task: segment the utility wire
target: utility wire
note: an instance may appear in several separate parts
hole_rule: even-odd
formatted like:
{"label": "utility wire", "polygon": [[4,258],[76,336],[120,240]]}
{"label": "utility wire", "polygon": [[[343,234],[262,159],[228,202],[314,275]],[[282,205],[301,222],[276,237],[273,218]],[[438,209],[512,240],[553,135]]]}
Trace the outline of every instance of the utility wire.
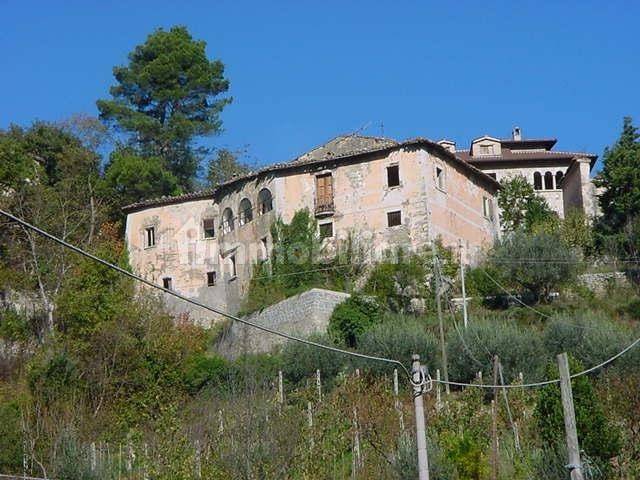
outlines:
{"label": "utility wire", "polygon": [[315,342],[310,340],[304,339],[282,332],[248,321],[216,308],[186,297],[172,290],[165,288],[94,255],[47,232],[7,212],[0,210],[0,214],[17,223],[62,246],[133,279],[184,301],[232,320],[274,335],[314,347],[342,354],[370,360],[378,361],[398,365],[406,374],[410,380],[411,376],[409,371],[401,361],[349,351]]}

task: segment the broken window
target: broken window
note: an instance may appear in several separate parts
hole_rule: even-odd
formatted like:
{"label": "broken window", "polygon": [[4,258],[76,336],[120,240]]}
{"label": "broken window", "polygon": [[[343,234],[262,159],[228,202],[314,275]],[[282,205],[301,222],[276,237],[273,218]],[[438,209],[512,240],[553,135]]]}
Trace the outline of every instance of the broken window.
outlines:
{"label": "broken window", "polygon": [[164,277],[163,280],[163,286],[165,289],[172,290],[172,278],[168,277]]}
{"label": "broken window", "polygon": [[216,285],[217,275],[215,271],[209,271],[211,272],[207,272],[207,285],[210,286],[214,286]]}
{"label": "broken window", "polygon": [[145,230],[145,247],[151,247],[155,246],[155,227],[151,226],[152,227],[147,227]]}
{"label": "broken window", "polygon": [[204,238],[214,238],[215,236],[215,219],[211,218],[208,218],[203,220],[203,226]]}
{"label": "broken window", "polygon": [[273,201],[271,192],[268,189],[264,188],[258,193],[259,214],[265,214],[273,209]]}
{"label": "broken window", "polygon": [[230,280],[231,280],[235,279],[237,275],[236,258],[235,254],[229,257],[230,263],[230,270],[231,276]]}
{"label": "broken window", "polygon": [[239,225],[244,225],[252,221],[253,217],[252,205],[249,199],[245,198],[240,202],[239,209]]}
{"label": "broken window", "polygon": [[388,225],[389,227],[398,226],[402,224],[401,219],[401,211],[392,211],[394,212],[389,212],[387,213]]}
{"label": "broken window", "polygon": [[444,190],[446,186],[445,181],[445,174],[443,168],[437,167],[436,168],[436,184],[439,189]]}
{"label": "broken window", "polygon": [[388,167],[387,168],[387,173],[388,187],[393,187],[400,186],[399,170],[399,166],[397,165],[393,165]]}
{"label": "broken window", "polygon": [[320,238],[325,239],[323,238],[328,238],[333,237],[333,225],[332,221],[327,223],[319,224],[319,228]]}

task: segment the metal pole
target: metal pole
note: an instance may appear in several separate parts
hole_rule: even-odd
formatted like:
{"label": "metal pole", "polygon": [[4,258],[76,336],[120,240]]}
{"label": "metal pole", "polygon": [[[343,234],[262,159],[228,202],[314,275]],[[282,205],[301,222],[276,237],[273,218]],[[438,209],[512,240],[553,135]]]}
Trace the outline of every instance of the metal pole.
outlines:
{"label": "metal pole", "polygon": [[425,418],[423,400],[423,375],[420,364],[420,356],[415,353],[412,357],[412,380],[415,412],[416,428],[416,440],[417,444],[419,480],[429,480],[428,457],[427,450],[426,435]]}
{"label": "metal pole", "polygon": [[442,369],[445,382],[445,391],[448,396],[450,392],[447,361],[447,356],[445,338],[440,292],[441,288],[440,274],[437,253],[436,245],[434,241],[432,241],[433,273],[435,282],[435,297],[437,309],[439,325],[439,332],[441,348],[441,355]]}
{"label": "metal pole", "polygon": [[468,324],[468,318],[467,303],[465,283],[465,265],[463,262],[463,243],[461,239],[459,244],[460,250],[460,264],[461,284],[463,300],[463,315],[464,327],[467,328]]}
{"label": "metal pole", "polygon": [[570,476],[571,480],[584,480],[580,456],[573,400],[570,374],[567,353],[562,353],[557,356],[560,378],[560,384],[565,426],[566,438],[569,460],[568,467],[570,471]]}

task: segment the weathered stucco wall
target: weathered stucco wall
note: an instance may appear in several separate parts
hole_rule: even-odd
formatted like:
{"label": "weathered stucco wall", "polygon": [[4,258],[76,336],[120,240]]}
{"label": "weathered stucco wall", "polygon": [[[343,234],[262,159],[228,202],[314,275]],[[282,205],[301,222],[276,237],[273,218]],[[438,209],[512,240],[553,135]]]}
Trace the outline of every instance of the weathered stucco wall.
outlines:
{"label": "weathered stucco wall", "polygon": [[[350,294],[314,288],[298,295],[284,300],[261,311],[245,318],[249,321],[282,332],[299,336],[305,338],[313,333],[326,332],[333,309],[348,298]],[[229,358],[235,358],[244,352],[257,353],[270,351],[287,341],[284,338],[263,332],[240,323],[234,323],[223,335],[221,340],[217,346],[218,351],[223,355]]]}

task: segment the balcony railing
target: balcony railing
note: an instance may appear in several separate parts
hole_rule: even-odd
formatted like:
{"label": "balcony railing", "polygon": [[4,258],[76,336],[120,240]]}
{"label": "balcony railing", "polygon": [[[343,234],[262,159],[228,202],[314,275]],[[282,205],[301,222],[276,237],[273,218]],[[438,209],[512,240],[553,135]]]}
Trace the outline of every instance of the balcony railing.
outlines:
{"label": "balcony railing", "polygon": [[315,215],[320,216],[332,215],[335,211],[335,207],[333,198],[315,198]]}

